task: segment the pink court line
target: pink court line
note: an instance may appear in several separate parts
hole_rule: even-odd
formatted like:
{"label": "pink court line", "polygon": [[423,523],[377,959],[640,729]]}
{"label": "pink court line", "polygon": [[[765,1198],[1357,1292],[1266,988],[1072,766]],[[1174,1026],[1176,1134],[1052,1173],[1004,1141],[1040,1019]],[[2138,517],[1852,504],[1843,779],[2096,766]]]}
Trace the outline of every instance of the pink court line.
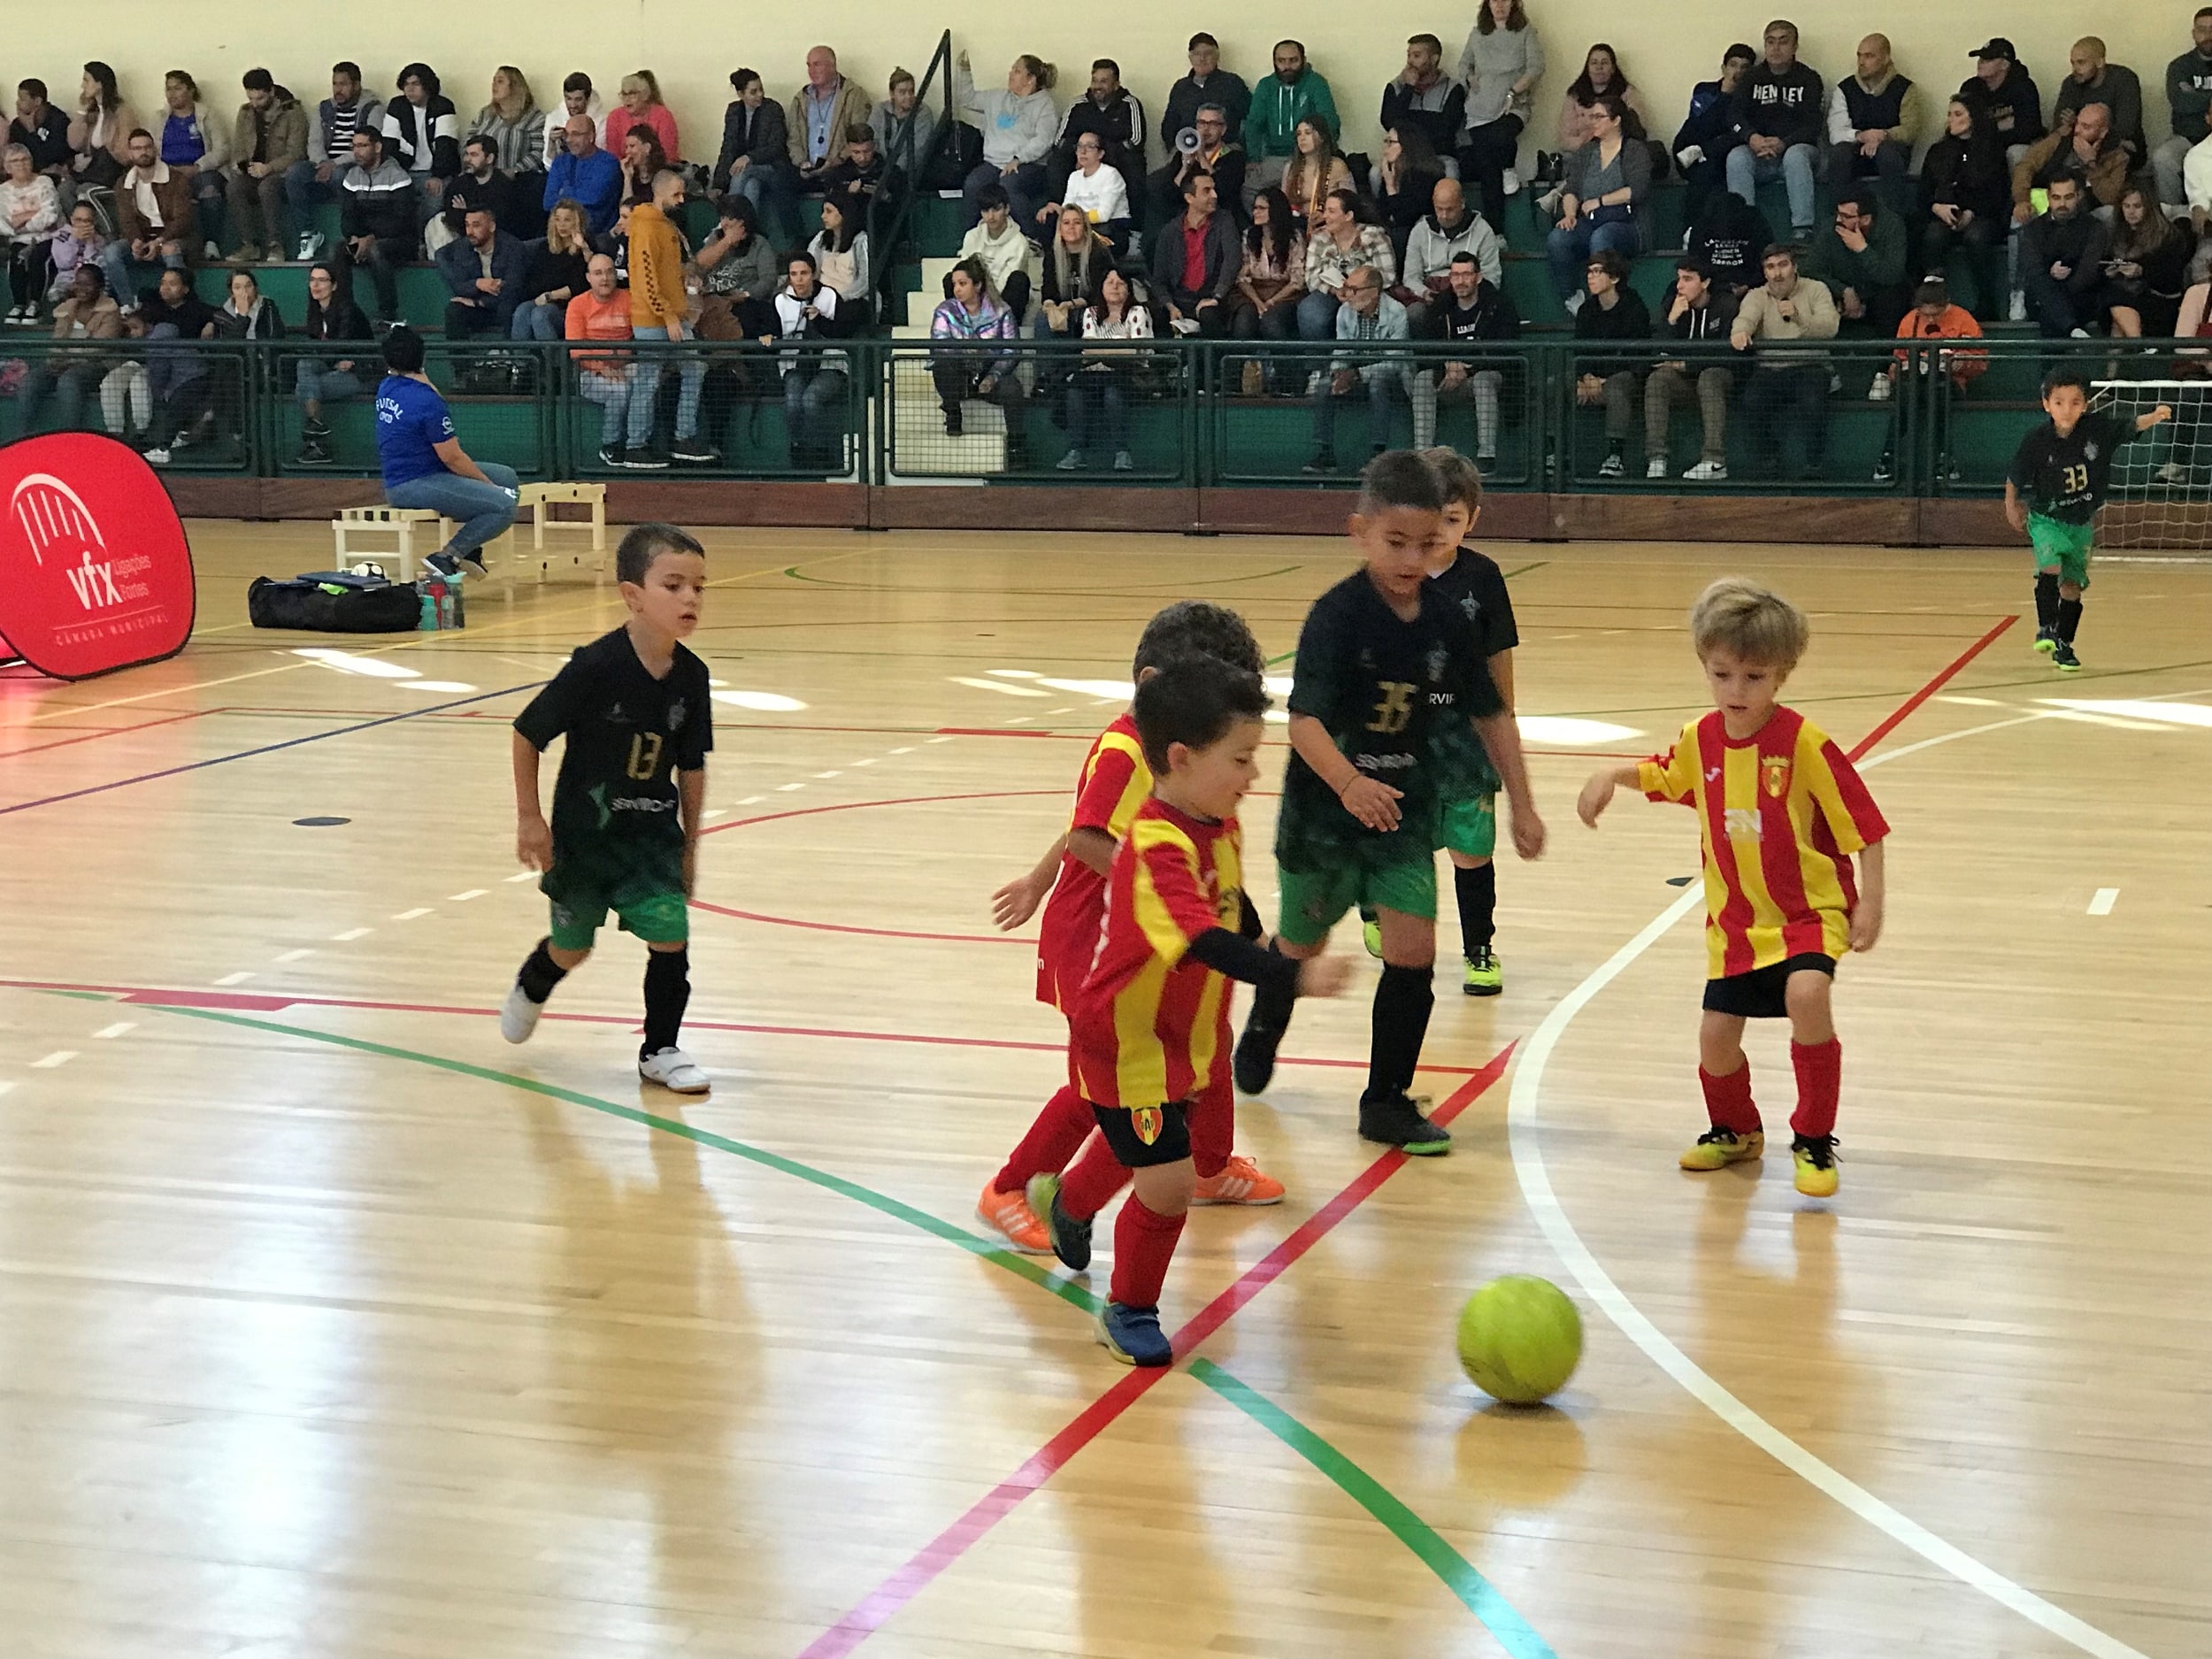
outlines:
{"label": "pink court line", "polygon": [[112,737],[127,735],[186,720],[193,719],[219,710],[192,710],[127,726],[104,728],[76,736],[19,749],[0,750],[0,760],[19,757],[47,750]]}
{"label": "pink court line", "polygon": [[[327,1008],[479,1018],[496,1018],[496,1008],[334,997],[301,994],[168,988],[0,978],[0,988],[111,995],[127,1004],[268,1013],[295,1007]],[[1066,1043],[912,1033],[854,1030],[687,1018],[686,1028],[843,1041],[867,1041],[1064,1055]],[[636,1027],[636,1016],[548,1010],[547,1020]],[[1310,1068],[1365,1070],[1369,1062],[1347,1058],[1282,1056],[1278,1064]],[[1463,1078],[1481,1075],[1483,1068],[1423,1063],[1422,1071],[1435,1075]]]}
{"label": "pink court line", "polygon": [[[1084,1409],[1009,1477],[992,1489],[803,1651],[799,1659],[843,1659],[894,1616],[1168,1374],[1169,1368],[1133,1370]],[[1206,1340],[1363,1203],[1409,1160],[1394,1148],[1384,1153],[1179,1330],[1171,1340],[1179,1359]],[[1433,1122],[1448,1124],[1501,1077],[1513,1050],[1509,1045],[1455,1089],[1431,1114]]]}

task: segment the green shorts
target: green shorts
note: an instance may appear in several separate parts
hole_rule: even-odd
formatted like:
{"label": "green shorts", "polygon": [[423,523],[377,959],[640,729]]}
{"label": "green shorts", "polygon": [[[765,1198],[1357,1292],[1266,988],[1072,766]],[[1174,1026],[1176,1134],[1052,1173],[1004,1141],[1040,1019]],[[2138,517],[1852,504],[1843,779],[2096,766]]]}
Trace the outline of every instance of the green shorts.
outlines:
{"label": "green shorts", "polygon": [[1286,943],[1301,947],[1320,944],[1338,920],[1355,908],[1386,909],[1432,921],[1436,912],[1437,886],[1432,853],[1417,864],[1371,863],[1349,851],[1342,861],[1325,870],[1310,872],[1279,871],[1279,934]]}
{"label": "green shorts", "polygon": [[1495,795],[1484,795],[1467,798],[1447,798],[1440,805],[1437,839],[1444,850],[1467,856],[1491,857],[1495,852],[1497,823]]}
{"label": "green shorts", "polygon": [[688,936],[688,907],[680,875],[658,870],[603,872],[588,864],[565,865],[557,861],[539,884],[550,902],[550,943],[564,950],[589,950],[611,909],[623,929],[652,944],[685,943]]}
{"label": "green shorts", "polygon": [[2057,566],[2062,581],[2085,588],[2089,585],[2088,565],[2093,544],[2093,526],[2090,524],[2072,524],[2030,513],[2027,525],[2039,570]]}

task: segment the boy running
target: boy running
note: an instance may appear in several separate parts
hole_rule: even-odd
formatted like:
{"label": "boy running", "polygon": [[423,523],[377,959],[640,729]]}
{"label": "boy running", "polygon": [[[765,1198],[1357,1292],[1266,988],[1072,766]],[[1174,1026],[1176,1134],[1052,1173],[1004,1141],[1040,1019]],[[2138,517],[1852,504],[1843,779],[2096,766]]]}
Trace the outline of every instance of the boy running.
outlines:
{"label": "boy running", "polygon": [[1030,1197],[1047,1218],[1056,1254],[1075,1271],[1088,1267],[1092,1224],[1101,1208],[1133,1177],[1135,1190],[1117,1217],[1110,1295],[1098,1319],[1098,1339],[1125,1363],[1165,1367],[1174,1357],[1157,1316],[1160,1289],[1197,1187],[1192,1120],[1206,1094],[1223,1095],[1231,978],[1264,986],[1284,997],[1334,994],[1347,975],[1341,961],[1291,962],[1257,947],[1258,920],[1243,892],[1237,805],[1256,780],[1267,699],[1259,675],[1214,658],[1190,656],[1167,664],[1137,687],[1133,711],[1154,787],[1133,818],[1111,866],[1104,923],[1089,974],[1072,1001],[1071,1025],[1077,1082],[1101,1133],[1065,1177],[1039,1176]]}
{"label": "boy running", "polygon": [[[1440,841],[1453,866],[1464,962],[1463,989],[1469,996],[1495,996],[1502,990],[1502,965],[1494,952],[1496,797],[1500,780],[1470,724],[1439,716],[1432,735],[1431,758],[1438,772]],[[1450,497],[1445,514],[1449,543],[1430,572],[1430,582],[1462,610],[1475,626],[1488,673],[1509,714],[1513,707],[1512,652],[1518,643],[1517,626],[1502,573],[1495,561],[1463,542],[1480,512],[1482,481],[1476,465],[1450,447],[1420,451],[1443,480]],[[1380,927],[1370,910],[1362,910],[1368,954],[1381,956]]]}
{"label": "boy running", "polygon": [[[1822,1198],[1838,1190],[1834,1134],[1842,1057],[1830,1006],[1838,959],[1847,950],[1870,951],[1883,926],[1885,821],[1852,764],[1829,737],[1777,696],[1809,641],[1807,618],[1784,598],[1737,577],[1712,583],[1691,610],[1691,634],[1717,708],[1686,726],[1668,756],[1594,773],[1580,793],[1578,813],[1592,827],[1618,788],[1641,789],[1650,799],[1693,805],[1701,823],[1709,970],[1700,1033],[1700,1078],[1711,1125],[1678,1159],[1682,1169],[1705,1172],[1762,1156],[1764,1138],[1741,1041],[1747,1018],[1789,1018],[1799,1102],[1793,1120],[1796,1190]],[[1860,855],[1855,884],[1849,855]]]}
{"label": "boy running", "polygon": [[[588,956],[608,910],[647,943],[644,1038],[637,1063],[641,1077],[682,1094],[708,1093],[709,1078],[676,1044],[688,996],[687,900],[694,886],[707,754],[712,746],[709,678],[704,664],[680,641],[695,630],[706,579],[703,549],[691,535],[671,525],[649,522],[629,530],[618,547],[618,588],[631,615],[626,624],[574,652],[568,663],[515,720],[512,746],[519,862],[544,872],[540,886],[550,902],[551,930],[524,963],[502,1010],[501,1034],[515,1044],[529,1039],[555,987]],[[539,774],[541,750],[563,733],[567,740],[555,788],[551,826],[540,810]]]}
{"label": "boy running", "polygon": [[[1409,1094],[1432,1008],[1440,784],[1430,749],[1436,722],[1471,720],[1512,803],[1512,837],[1522,857],[1539,856],[1546,836],[1531,795],[1515,721],[1487,673],[1482,643],[1467,615],[1426,573],[1452,541],[1445,514],[1454,494],[1420,454],[1395,450],[1370,463],[1348,529],[1366,564],[1317,600],[1302,630],[1290,708],[1293,755],[1286,772],[1275,840],[1282,895],[1276,949],[1294,960],[1318,956],[1335,921],[1363,902],[1376,907],[1384,967],[1374,997],[1369,1079],[1360,1104],[1360,1135],[1416,1155],[1448,1152],[1450,1135],[1424,1115]],[[1289,995],[1262,986],[1235,1053],[1235,1083],[1249,1094],[1266,1088],[1292,1009]]]}
{"label": "boy running", "polygon": [[[1031,872],[993,894],[993,917],[1002,932],[1019,926],[1044,902],[1039,941],[1037,1000],[1067,1014],[1090,969],[1106,909],[1107,879],[1117,850],[1154,787],[1132,711],[1124,711],[1094,742],[1082,765],[1071,825]],[[1063,1171],[1094,1130],[1094,1114],[1077,1087],[1071,1049],[1068,1082],[1050,1099],[978,1202],[978,1217],[1022,1252],[1048,1255],[1052,1248],[1045,1226],[1029,1206],[1025,1188],[1034,1177]],[[1243,619],[1233,611],[1201,601],[1182,601],[1160,611],[1146,626],[1133,656],[1132,680],[1140,686],[1177,657],[1207,656],[1257,676],[1263,671],[1260,646]],[[1233,1097],[1225,1080],[1217,1099],[1203,1099],[1193,1123],[1197,1204],[1270,1205],[1281,1201],[1284,1187],[1245,1157],[1232,1156]]]}
{"label": "boy running", "polygon": [[2049,419],[2024,436],[2007,474],[2006,513],[2015,530],[2027,533],[2036,555],[2037,651],[2049,655],[2060,672],[2078,672],[2082,665],[2074,649],[2094,535],[2093,517],[2107,495],[2114,449],[2173,416],[2165,403],[2132,420],[2106,411],[2088,412],[2088,380],[2079,369],[2062,366],[2048,372],[2042,384],[2042,405]]}

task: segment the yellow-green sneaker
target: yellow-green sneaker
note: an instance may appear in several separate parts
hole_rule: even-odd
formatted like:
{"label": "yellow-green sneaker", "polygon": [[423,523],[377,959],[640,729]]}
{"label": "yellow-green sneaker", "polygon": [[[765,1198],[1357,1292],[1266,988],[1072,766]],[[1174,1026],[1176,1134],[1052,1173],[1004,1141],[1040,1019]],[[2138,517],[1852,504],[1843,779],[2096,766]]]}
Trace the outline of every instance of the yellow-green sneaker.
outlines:
{"label": "yellow-green sneaker", "polygon": [[1794,1182],[1797,1192],[1809,1196],[1824,1198],[1834,1195],[1839,1186],[1834,1136],[1797,1136],[1793,1140]]}
{"label": "yellow-green sneaker", "polygon": [[1501,994],[1502,984],[1502,964],[1493,950],[1487,945],[1476,947],[1466,957],[1463,987],[1464,994],[1471,996],[1494,996]]}
{"label": "yellow-green sneaker", "polygon": [[1755,1160],[1763,1156],[1764,1140],[1763,1132],[1754,1131],[1740,1134],[1727,1128],[1715,1127],[1703,1133],[1694,1145],[1682,1153],[1678,1163],[1683,1170],[1702,1172],[1715,1171],[1742,1162]]}
{"label": "yellow-green sneaker", "polygon": [[1378,960],[1382,957],[1382,938],[1379,920],[1370,919],[1363,922],[1363,937],[1367,954]]}

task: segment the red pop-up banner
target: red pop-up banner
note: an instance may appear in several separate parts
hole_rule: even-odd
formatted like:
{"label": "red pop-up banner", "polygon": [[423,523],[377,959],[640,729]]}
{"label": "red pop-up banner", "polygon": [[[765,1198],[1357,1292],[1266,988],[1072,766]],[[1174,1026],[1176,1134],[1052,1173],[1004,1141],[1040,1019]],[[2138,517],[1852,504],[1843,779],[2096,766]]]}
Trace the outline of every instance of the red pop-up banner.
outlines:
{"label": "red pop-up banner", "polygon": [[173,656],[188,641],[196,608],[193,568],[184,527],[156,472],[129,446],[97,434],[61,433],[25,440],[0,449],[0,657],[17,656],[44,674],[65,680],[87,678]]}

